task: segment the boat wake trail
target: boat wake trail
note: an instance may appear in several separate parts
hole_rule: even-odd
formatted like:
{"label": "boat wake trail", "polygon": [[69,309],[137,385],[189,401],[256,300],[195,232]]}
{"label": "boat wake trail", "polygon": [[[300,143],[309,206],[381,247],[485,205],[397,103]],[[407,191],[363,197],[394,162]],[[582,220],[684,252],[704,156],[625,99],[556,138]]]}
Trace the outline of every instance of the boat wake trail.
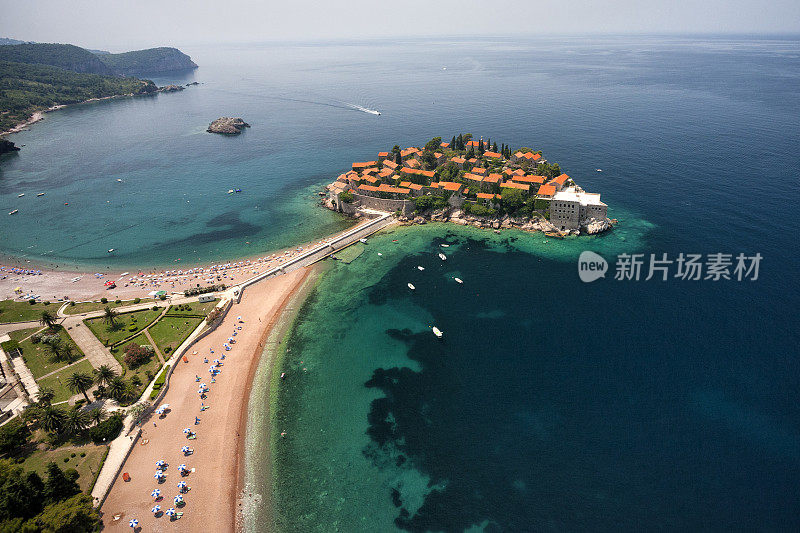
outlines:
{"label": "boat wake trail", "polygon": [[352,109],[366,113],[367,113],[380,116],[381,114],[379,111],[371,109],[361,106],[357,104],[353,104],[345,103],[345,105]]}

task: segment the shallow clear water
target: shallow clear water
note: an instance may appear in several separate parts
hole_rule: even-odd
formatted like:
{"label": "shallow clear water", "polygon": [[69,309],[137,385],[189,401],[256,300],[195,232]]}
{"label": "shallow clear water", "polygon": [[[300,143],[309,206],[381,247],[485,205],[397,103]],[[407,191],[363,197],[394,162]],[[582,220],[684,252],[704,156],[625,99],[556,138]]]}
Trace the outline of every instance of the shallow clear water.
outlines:
{"label": "shallow clear water", "polygon": [[[511,143],[553,146],[544,150],[589,190],[600,190],[621,227],[602,237],[543,242],[542,235],[486,232],[437,224],[405,229],[371,239],[366,252],[350,265],[335,264],[303,312],[289,343],[271,436],[274,448],[273,521],[283,531],[642,530],[796,530],[800,465],[800,411],[798,405],[795,238],[788,229],[797,197],[798,158],[791,146],[799,132],[797,114],[798,42],[642,40],[628,42],[488,44],[468,52],[478,67],[450,87],[444,100],[459,107],[472,132],[527,131],[528,139]],[[615,281],[613,260],[622,253],[762,253],[761,277],[756,282]],[[585,285],[577,276],[577,255],[592,249],[613,262],[608,278]],[[418,61],[444,64],[444,51],[431,45]],[[436,257],[440,242],[450,242],[446,263]],[[446,332],[443,342],[432,336],[432,324]]]}
{"label": "shallow clear water", "polygon": [[[335,264],[302,314],[292,337],[271,435],[260,425],[262,440],[274,439],[274,480],[262,476],[259,493],[273,487],[275,524],[285,531],[466,530],[612,530],[673,529],[797,530],[800,434],[795,217],[800,169],[796,146],[800,131],[800,44],[797,40],[612,38],[591,41],[573,38],[556,40],[423,41],[273,46],[186,50],[202,67],[180,82],[202,82],[178,94],[81,106],[48,115],[48,120],[13,138],[24,150],[0,162],[0,208],[21,210],[16,217],[0,216],[0,253],[70,264],[156,265],[250,254],[320,237],[347,222],[314,205],[319,184],[380,150],[464,132],[540,149],[589,191],[600,191],[621,225],[608,235],[543,243],[542,236],[433,225],[406,229],[372,239],[365,253],[350,265]],[[588,286],[577,279],[576,256],[589,248],[613,261],[617,253],[761,253],[764,258],[757,282],[616,282],[609,276]],[[243,116],[253,127],[237,138],[223,138],[204,133],[207,123],[221,115]],[[434,254],[442,237],[453,243],[444,264]],[[380,110],[380,117],[352,110],[347,103]],[[428,327],[435,324],[445,332],[444,342],[436,341]]]}

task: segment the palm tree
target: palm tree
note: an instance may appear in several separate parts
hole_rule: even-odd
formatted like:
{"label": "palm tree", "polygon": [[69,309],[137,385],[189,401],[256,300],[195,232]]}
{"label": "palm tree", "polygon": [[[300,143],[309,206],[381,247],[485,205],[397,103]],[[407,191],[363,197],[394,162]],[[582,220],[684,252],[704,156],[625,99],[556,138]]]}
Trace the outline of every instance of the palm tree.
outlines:
{"label": "palm tree", "polygon": [[66,432],[74,435],[87,428],[90,423],[90,419],[89,415],[78,407],[74,407],[68,411],[63,421],[63,428]]}
{"label": "palm tree", "polygon": [[101,365],[95,372],[95,382],[99,385],[104,386],[108,386],[115,377],[117,377],[117,373],[108,365]]}
{"label": "palm tree", "polygon": [[108,306],[107,305],[104,309],[103,321],[113,327],[116,323],[116,317],[119,314]]}
{"label": "palm tree", "polygon": [[84,395],[87,403],[91,403],[88,396],[87,391],[94,383],[92,376],[87,373],[75,372],[66,379],[66,385],[71,391],[75,393],[79,392]]}
{"label": "palm tree", "polygon": [[90,420],[96,424],[100,423],[107,418],[107,413],[104,408],[100,407],[91,410],[88,414]]}
{"label": "palm tree", "polygon": [[60,337],[55,337],[47,344],[47,348],[53,360],[58,361],[62,359],[63,355],[63,351],[62,342]]}
{"label": "palm tree", "polygon": [[46,311],[42,311],[41,316],[39,321],[41,324],[51,330],[55,324],[56,326],[57,320],[52,314],[45,310]]}
{"label": "palm tree", "polygon": [[72,345],[64,343],[61,347],[61,358],[63,361],[72,362],[74,355],[75,355],[74,350]]}
{"label": "palm tree", "polygon": [[39,415],[39,423],[40,427],[49,433],[60,433],[64,428],[65,420],[66,416],[63,410],[49,405],[48,405],[41,408]]}
{"label": "palm tree", "polygon": [[49,405],[52,401],[55,396],[55,391],[51,388],[44,386],[45,387],[40,387],[38,395],[38,403],[42,405]]}
{"label": "palm tree", "polygon": [[125,381],[120,377],[116,375],[109,383],[107,387],[107,391],[110,397],[116,400],[120,400],[124,394],[127,385]]}

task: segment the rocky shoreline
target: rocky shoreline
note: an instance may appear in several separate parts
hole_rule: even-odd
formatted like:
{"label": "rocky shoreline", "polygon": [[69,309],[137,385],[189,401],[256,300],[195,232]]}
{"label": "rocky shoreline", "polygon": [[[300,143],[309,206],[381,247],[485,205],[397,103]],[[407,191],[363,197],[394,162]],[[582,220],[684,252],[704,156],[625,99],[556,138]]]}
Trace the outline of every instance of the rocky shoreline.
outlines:
{"label": "rocky shoreline", "polygon": [[27,120],[21,122],[12,128],[8,130],[0,132],[0,137],[11,134],[17,133],[29,126],[44,119],[44,114],[50,112],[70,106],[78,105],[95,102],[119,98],[123,98],[150,95],[161,93],[179,92],[192,85],[199,85],[195,82],[184,86],[176,85],[170,85],[155,88],[155,90],[138,93],[130,93],[113,95],[105,97],[88,99],[81,102],[70,104],[56,105],[33,112]]}
{"label": "rocky shoreline", "polygon": [[[524,217],[514,217],[507,215],[500,217],[488,217],[469,214],[458,208],[450,207],[442,209],[421,213],[416,212],[409,216],[395,214],[396,218],[401,225],[421,225],[431,222],[448,222],[464,226],[471,226],[481,229],[494,230],[498,232],[503,229],[516,229],[531,232],[542,232],[552,236],[564,237],[570,235],[595,235],[611,229],[618,221],[610,219],[587,219],[578,230],[560,231],[542,216],[532,218]],[[328,198],[322,198],[321,205],[336,212],[336,205]],[[360,218],[364,215],[356,209],[353,213],[344,213],[349,216]]]}

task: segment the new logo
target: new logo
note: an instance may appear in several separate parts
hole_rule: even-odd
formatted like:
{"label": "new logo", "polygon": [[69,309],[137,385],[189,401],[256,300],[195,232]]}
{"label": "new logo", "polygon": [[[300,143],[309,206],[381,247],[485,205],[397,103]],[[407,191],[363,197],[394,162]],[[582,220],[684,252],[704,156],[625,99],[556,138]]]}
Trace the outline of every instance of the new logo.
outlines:
{"label": "new logo", "polygon": [[608,269],[608,263],[603,257],[596,253],[591,251],[585,251],[580,254],[578,262],[578,273],[581,281],[588,283],[603,277]]}

